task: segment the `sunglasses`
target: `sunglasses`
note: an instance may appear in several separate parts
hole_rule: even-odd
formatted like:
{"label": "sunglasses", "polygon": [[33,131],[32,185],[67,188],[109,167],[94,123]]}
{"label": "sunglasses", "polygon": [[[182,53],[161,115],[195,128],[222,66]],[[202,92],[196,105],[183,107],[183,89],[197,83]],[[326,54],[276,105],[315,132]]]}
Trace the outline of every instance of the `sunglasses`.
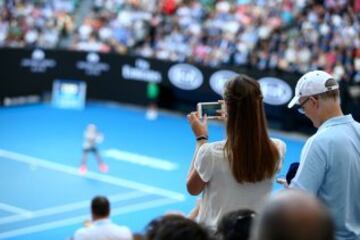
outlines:
{"label": "sunglasses", "polygon": [[298,112],[302,114],[305,114],[304,107],[304,106],[306,103],[311,97],[309,97],[301,103],[299,109],[298,107]]}

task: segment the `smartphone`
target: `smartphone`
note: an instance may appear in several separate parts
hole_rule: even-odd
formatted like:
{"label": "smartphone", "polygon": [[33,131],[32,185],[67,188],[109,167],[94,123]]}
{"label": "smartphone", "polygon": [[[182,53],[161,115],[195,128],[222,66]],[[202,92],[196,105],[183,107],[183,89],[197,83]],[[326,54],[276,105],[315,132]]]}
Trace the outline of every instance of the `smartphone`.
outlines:
{"label": "smartphone", "polygon": [[200,117],[201,118],[203,118],[205,114],[206,115],[208,119],[215,119],[220,116],[220,112],[219,114],[218,110],[222,110],[223,106],[224,105],[218,102],[201,102],[197,104],[197,110]]}

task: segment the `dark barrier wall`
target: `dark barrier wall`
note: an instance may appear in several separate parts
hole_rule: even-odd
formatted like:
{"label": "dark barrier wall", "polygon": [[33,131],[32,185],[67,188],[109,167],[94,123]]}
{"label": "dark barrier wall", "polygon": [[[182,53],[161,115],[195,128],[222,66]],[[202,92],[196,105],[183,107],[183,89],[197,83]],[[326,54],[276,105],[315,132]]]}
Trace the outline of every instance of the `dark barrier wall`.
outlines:
{"label": "dark barrier wall", "polygon": [[[159,102],[160,107],[187,112],[194,109],[197,102],[204,101],[215,101],[221,98],[222,89],[226,80],[239,73],[247,74],[259,80],[262,88],[267,115],[269,120],[277,123],[285,130],[298,130],[304,127],[311,127],[310,122],[293,109],[289,110],[286,106],[292,97],[298,75],[275,71],[263,71],[246,68],[213,68],[190,64],[155,60],[121,55],[52,50],[30,49],[0,49],[0,90],[1,103],[5,97],[11,97],[35,94],[41,95],[51,91],[53,81],[57,79],[78,80],[87,82],[87,98],[109,100],[143,105],[147,104],[146,90],[148,82],[155,82],[159,84],[161,92]],[[358,116],[356,106],[351,112]]]}

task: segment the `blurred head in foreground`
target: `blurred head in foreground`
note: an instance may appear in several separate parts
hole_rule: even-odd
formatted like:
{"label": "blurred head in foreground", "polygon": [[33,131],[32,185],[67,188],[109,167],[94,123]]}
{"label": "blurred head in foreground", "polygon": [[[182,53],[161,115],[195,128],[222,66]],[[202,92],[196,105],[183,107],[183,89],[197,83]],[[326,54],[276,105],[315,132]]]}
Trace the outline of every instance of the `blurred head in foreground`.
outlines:
{"label": "blurred head in foreground", "polygon": [[259,215],[253,231],[252,230],[253,235],[252,240],[334,240],[334,227],[332,219],[329,212],[322,203],[313,196],[305,192],[294,190],[283,190],[270,198]]}
{"label": "blurred head in foreground", "polygon": [[166,215],[155,219],[150,222],[146,228],[145,239],[148,240],[182,240],[186,239],[197,240],[209,240],[210,237],[207,231],[201,226],[197,223],[191,220],[179,215]]}

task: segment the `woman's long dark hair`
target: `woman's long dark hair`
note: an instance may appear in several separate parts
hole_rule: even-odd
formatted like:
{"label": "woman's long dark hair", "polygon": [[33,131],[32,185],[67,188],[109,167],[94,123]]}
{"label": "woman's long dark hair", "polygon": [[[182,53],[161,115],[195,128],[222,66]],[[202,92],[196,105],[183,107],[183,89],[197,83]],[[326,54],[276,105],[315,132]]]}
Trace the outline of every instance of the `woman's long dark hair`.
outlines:
{"label": "woman's long dark hair", "polygon": [[227,83],[225,87],[224,99],[226,104],[227,118],[226,128],[227,134],[227,139],[225,145],[225,152],[230,164],[233,175],[238,183],[247,182],[256,182],[273,177],[277,169],[280,155],[275,145],[268,136],[267,127],[260,87],[257,81],[245,75],[240,75]]}

